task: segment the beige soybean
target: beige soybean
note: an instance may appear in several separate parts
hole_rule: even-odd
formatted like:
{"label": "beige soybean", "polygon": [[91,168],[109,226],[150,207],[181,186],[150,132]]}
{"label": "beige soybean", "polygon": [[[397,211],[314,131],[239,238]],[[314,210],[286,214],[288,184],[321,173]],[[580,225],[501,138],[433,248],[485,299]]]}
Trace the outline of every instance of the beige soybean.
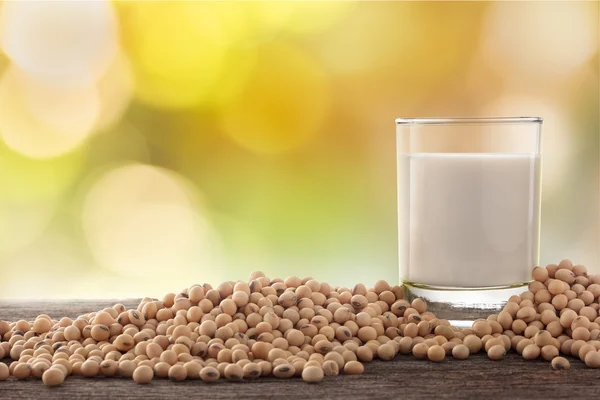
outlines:
{"label": "beige soybean", "polygon": [[305,382],[312,383],[316,383],[322,381],[324,377],[324,372],[322,368],[314,366],[311,366],[304,368],[302,372],[302,378]]}
{"label": "beige soybean", "polygon": [[31,375],[31,366],[28,364],[24,362],[19,362],[14,368],[12,372],[12,376],[13,376],[19,380],[28,379]]}
{"label": "beige soybean", "polygon": [[559,351],[555,346],[551,345],[547,345],[541,348],[541,357],[545,360],[550,361],[555,357],[559,356]]}
{"label": "beige soybean", "polygon": [[168,372],[168,378],[172,381],[176,382],[177,381],[184,381],[187,377],[187,372],[184,366],[179,364],[178,364],[171,366]]}
{"label": "beige soybean", "polygon": [[561,370],[570,369],[570,363],[566,358],[562,357],[557,357],[553,358],[551,363],[552,369],[557,370]]}
{"label": "beige soybean", "polygon": [[470,349],[465,345],[463,344],[458,344],[452,348],[452,356],[457,359],[460,360],[464,360],[468,358],[471,353]]}
{"label": "beige soybean", "polygon": [[210,366],[205,366],[200,372],[200,378],[205,382],[214,382],[218,380],[219,380],[220,376],[218,369]]}
{"label": "beige soybean", "polygon": [[442,346],[438,345],[434,345],[434,346],[429,347],[427,351],[427,356],[429,360],[436,362],[440,362],[444,360],[446,355],[446,352]]}
{"label": "beige soybean", "polygon": [[597,351],[590,351],[585,355],[584,360],[585,363],[588,368],[599,368],[600,366],[600,353]]}
{"label": "beige soybean", "polygon": [[420,344],[416,344],[412,349],[412,352],[413,356],[419,359],[423,359],[427,357],[427,354],[429,347],[427,344],[423,343],[418,343]]}
{"label": "beige soybean", "polygon": [[154,372],[151,367],[147,366],[138,366],[134,371],[132,376],[134,381],[139,384],[145,384],[150,383],[154,375]]}
{"label": "beige soybean", "polygon": [[345,364],[345,365],[343,370],[345,374],[352,375],[359,375],[363,373],[364,371],[364,365],[357,361],[350,361]]}
{"label": "beige soybean", "polygon": [[135,362],[130,360],[123,360],[118,363],[118,374],[119,376],[128,377],[132,377],[135,370],[137,366]]}
{"label": "beige soybean", "polygon": [[392,360],[396,355],[396,350],[394,346],[390,344],[385,344],[378,347],[377,354],[380,359],[387,361]]}
{"label": "beige soybean", "polygon": [[494,345],[489,349],[487,353],[489,358],[492,360],[501,360],[504,358],[506,351],[505,347],[502,345]]}
{"label": "beige soybean", "polygon": [[535,344],[528,344],[522,351],[522,357],[526,360],[534,360],[540,357],[541,350],[539,346]]}
{"label": "beige soybean", "polygon": [[65,374],[60,370],[56,368],[49,368],[43,373],[42,378],[44,385],[51,387],[57,386],[63,383],[65,378]]}
{"label": "beige soybean", "polygon": [[243,366],[243,377],[246,379],[255,379],[260,377],[262,373],[260,366],[256,363],[251,362]]}
{"label": "beige soybean", "polygon": [[481,340],[478,336],[474,335],[469,335],[464,338],[463,343],[463,344],[467,346],[472,354],[479,352],[482,348],[483,344]]}
{"label": "beige soybean", "polygon": [[81,369],[81,374],[86,377],[93,377],[97,375],[98,375],[100,366],[99,363],[93,360],[88,359],[82,364]]}
{"label": "beige soybean", "polygon": [[273,375],[277,378],[291,378],[295,373],[295,368],[290,364],[284,363],[280,365],[279,365],[273,369]]}
{"label": "beige soybean", "polygon": [[337,376],[339,373],[340,369],[339,364],[332,360],[328,360],[323,363],[322,368],[325,376]]}

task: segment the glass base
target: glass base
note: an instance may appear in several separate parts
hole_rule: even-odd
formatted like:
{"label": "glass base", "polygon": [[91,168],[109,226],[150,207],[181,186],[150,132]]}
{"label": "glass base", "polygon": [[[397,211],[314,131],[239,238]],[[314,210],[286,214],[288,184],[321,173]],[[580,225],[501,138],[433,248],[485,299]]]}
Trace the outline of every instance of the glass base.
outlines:
{"label": "glass base", "polygon": [[501,311],[509,298],[513,295],[519,295],[526,290],[529,282],[525,282],[513,285],[500,287],[467,288],[445,287],[437,287],[404,281],[404,288],[405,298],[410,301],[418,297],[426,301],[428,305],[427,310],[435,314],[437,318],[449,320],[454,326],[470,328],[473,321],[480,318],[486,318],[490,315]]}

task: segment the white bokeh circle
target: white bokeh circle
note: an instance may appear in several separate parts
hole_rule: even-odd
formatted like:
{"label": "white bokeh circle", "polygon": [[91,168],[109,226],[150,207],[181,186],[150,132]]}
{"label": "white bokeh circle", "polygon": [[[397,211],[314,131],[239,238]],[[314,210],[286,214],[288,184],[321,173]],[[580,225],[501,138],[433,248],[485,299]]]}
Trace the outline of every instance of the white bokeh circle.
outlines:
{"label": "white bokeh circle", "polygon": [[49,85],[60,86],[84,86],[92,84],[104,73],[114,58],[118,48],[118,25],[116,13],[111,2],[104,0],[96,1],[14,1],[4,2],[0,22],[0,35],[4,52],[10,57],[12,61],[31,76]]}
{"label": "white bokeh circle", "polygon": [[121,275],[130,276],[144,276],[149,273],[174,272],[188,272],[212,265],[216,262],[217,236],[194,196],[191,185],[172,171],[148,165],[132,164],[111,170],[100,177],[86,194],[83,201],[82,218],[83,232],[96,263]]}
{"label": "white bokeh circle", "polygon": [[538,79],[550,79],[568,74],[591,57],[598,49],[597,4],[595,12],[593,2],[495,2],[488,7],[482,24],[483,30],[480,44],[482,54],[488,59],[489,63],[506,81],[521,84]]}
{"label": "white bokeh circle", "polygon": [[32,80],[12,64],[4,73],[0,79],[0,136],[11,149],[26,156],[36,158],[44,158],[55,157],[73,150],[77,147],[86,139],[93,129],[99,109],[99,101],[95,87],[83,88],[58,88],[46,86]]}

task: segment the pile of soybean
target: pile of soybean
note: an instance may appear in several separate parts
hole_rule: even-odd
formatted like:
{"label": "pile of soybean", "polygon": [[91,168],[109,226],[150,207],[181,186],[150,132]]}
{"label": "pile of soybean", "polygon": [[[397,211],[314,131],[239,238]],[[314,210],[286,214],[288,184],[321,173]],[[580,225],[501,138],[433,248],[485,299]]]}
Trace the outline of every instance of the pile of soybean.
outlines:
{"label": "pile of soybean", "polygon": [[423,299],[404,300],[401,286],[390,286],[386,281],[377,281],[372,289],[360,283],[351,288],[337,287],[309,278],[269,279],[260,272],[251,273],[248,282],[223,282],[215,288],[208,284],[194,285],[178,293],[169,293],[161,300],[144,298],[136,309],[128,310],[120,304],[71,319],[54,320],[47,315],[40,315],[33,321],[0,322],[0,359],[10,357],[13,361],[9,366],[0,362],[0,381],[12,376],[17,379],[39,378],[48,386],[60,385],[68,376],[114,376],[129,377],[142,385],[160,377],[180,381],[191,379],[213,382],[223,378],[232,381],[250,380],[268,376],[279,378],[301,377],[307,382],[319,382],[326,376],[363,374],[363,363],[376,359],[391,360],[399,353],[438,362],[448,357],[463,360],[475,353],[485,351],[491,360],[501,360],[511,349],[527,360],[542,358],[550,362],[554,369],[568,369],[570,364],[561,354],[579,357],[590,368],[600,367],[600,319],[599,315],[600,275],[588,275],[585,267],[564,260],[557,264],[534,268],[528,291],[510,298],[501,312],[474,322],[471,329],[460,329],[428,312]]}

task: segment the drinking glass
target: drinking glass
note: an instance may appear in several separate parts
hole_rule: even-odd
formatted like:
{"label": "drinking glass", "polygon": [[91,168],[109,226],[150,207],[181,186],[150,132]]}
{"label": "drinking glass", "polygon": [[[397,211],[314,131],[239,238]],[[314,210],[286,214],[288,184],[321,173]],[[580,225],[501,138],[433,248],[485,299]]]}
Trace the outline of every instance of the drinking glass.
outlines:
{"label": "drinking glass", "polygon": [[540,220],[541,142],[542,118],[536,117],[494,118],[397,118],[397,158],[399,249],[399,271],[408,297],[422,297],[429,303],[429,309],[439,317],[463,324],[501,309],[511,295],[519,294],[527,289],[532,269],[538,264]]}

